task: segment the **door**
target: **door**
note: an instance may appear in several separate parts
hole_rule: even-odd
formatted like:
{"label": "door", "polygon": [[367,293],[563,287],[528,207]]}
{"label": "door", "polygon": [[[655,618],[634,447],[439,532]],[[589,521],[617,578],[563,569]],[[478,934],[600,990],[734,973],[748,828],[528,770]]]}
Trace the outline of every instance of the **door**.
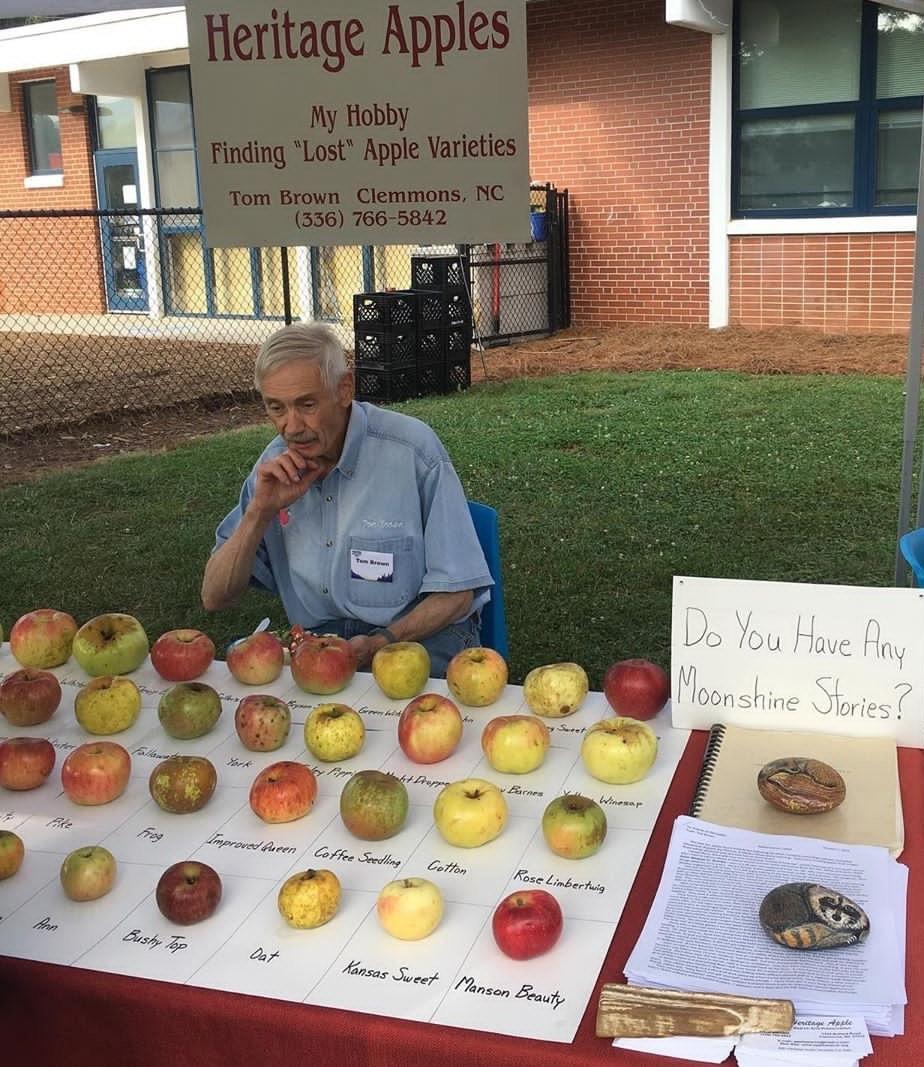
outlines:
{"label": "door", "polygon": [[[100,220],[101,248],[108,310],[117,312],[132,311],[145,311],[149,308],[146,284],[144,235],[141,216],[104,216]],[[99,208],[102,212],[138,208],[138,176],[137,151],[133,149],[98,150],[94,157]]]}

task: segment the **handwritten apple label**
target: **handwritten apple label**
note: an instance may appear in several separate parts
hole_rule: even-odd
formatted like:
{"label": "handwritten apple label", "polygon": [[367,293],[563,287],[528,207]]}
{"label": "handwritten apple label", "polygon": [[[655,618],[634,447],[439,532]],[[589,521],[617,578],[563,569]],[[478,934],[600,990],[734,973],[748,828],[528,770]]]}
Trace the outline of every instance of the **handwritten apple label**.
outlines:
{"label": "handwritten apple label", "polygon": [[238,850],[267,852],[287,855],[296,854],[298,850],[295,846],[280,845],[271,840],[255,840],[249,841],[227,838],[220,832],[214,832],[204,844],[214,846],[220,850],[227,848]]}
{"label": "handwritten apple label", "polygon": [[514,783],[502,791],[510,795],[528,797],[534,797],[541,798],[545,796],[545,790],[538,790],[528,789]]}
{"label": "handwritten apple label", "polygon": [[58,924],[53,923],[50,916],[46,916],[33,925],[32,929],[40,931],[53,932],[58,930]]}
{"label": "handwritten apple label", "polygon": [[427,870],[436,872],[463,876],[467,874],[467,869],[459,865],[453,861],[443,861],[439,859],[434,859],[427,865]]}
{"label": "handwritten apple label", "polygon": [[227,760],[226,765],[231,768],[253,768],[253,760],[241,760],[232,755]]}
{"label": "handwritten apple label", "polygon": [[583,892],[604,893],[606,888],[603,884],[597,883],[589,879],[577,882],[569,877],[562,878],[554,874],[531,874],[528,869],[521,868],[515,872],[514,878],[528,884],[535,885],[546,885],[560,889],[565,889]]}
{"label": "handwritten apple label", "polygon": [[356,862],[360,863],[382,865],[396,869],[400,868],[403,861],[387,852],[383,855],[377,855],[367,850],[360,854],[356,855],[341,847],[332,849],[322,844],[312,853],[315,858],[348,863]]}
{"label": "handwritten apple label", "polygon": [[249,956],[249,960],[257,962],[268,963],[272,962],[281,956],[278,950],[268,953],[259,945]]}
{"label": "handwritten apple label", "polygon": [[140,830],[135,836],[143,840],[146,840],[151,843],[156,843],[162,840],[163,836],[163,832],[159,831],[154,827],[148,826]]}
{"label": "handwritten apple label", "polygon": [[517,999],[547,1005],[554,1011],[559,1007],[565,1004],[567,999],[557,990],[550,992],[542,992],[537,990],[534,985],[523,983],[515,993],[509,988],[480,985],[472,976],[463,976],[455,983],[454,990],[485,997],[497,997],[505,999]]}
{"label": "handwritten apple label", "polygon": [[635,809],[640,808],[644,805],[644,801],[624,799],[605,794],[601,794],[598,799],[599,804],[625,808],[631,808]]}
{"label": "handwritten apple label", "polygon": [[426,975],[414,974],[406,965],[401,965],[396,972],[385,969],[365,967],[361,960],[352,960],[343,968],[341,973],[352,976],[379,980],[383,981],[390,980],[411,985],[417,985],[432,986],[434,982],[439,981],[439,971]]}
{"label": "handwritten apple label", "polygon": [[73,829],[73,822],[67,818],[58,816],[60,817],[54,817],[45,824],[47,828],[66,830],[70,830]]}
{"label": "handwritten apple label", "polygon": [[162,937],[157,934],[144,934],[140,929],[136,928],[122,937],[122,942],[127,943],[150,950],[156,950],[162,948],[174,955],[189,948],[188,940],[182,935],[169,935]]}

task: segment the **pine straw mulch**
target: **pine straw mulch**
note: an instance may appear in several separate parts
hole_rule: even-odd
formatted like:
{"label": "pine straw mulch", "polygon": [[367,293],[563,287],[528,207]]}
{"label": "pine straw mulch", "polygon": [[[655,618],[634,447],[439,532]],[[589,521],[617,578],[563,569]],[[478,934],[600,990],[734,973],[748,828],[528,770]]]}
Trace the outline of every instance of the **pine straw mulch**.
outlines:
{"label": "pine straw mulch", "polygon": [[[730,370],[754,374],[859,374],[896,376],[904,374],[907,352],[907,337],[896,335],[832,335],[797,329],[750,330],[736,327],[717,331],[696,327],[667,326],[627,326],[604,329],[570,329],[550,337],[472,352],[472,384],[592,370],[624,372],[667,369]],[[103,456],[136,451],[162,451],[207,434],[262,422],[264,418],[259,402],[249,395],[219,397],[147,411],[129,411],[71,426],[0,437],[0,485],[29,481],[47,471],[85,465]]]}

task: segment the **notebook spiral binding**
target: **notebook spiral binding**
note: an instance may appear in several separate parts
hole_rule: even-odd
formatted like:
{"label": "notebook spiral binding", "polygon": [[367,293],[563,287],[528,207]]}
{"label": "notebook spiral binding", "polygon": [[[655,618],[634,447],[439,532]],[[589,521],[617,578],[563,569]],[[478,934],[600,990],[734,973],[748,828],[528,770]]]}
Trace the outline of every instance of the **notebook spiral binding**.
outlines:
{"label": "notebook spiral binding", "polygon": [[689,816],[698,817],[710,785],[715,766],[725,733],[725,725],[721,723],[715,723],[710,729],[702,764],[689,811]]}

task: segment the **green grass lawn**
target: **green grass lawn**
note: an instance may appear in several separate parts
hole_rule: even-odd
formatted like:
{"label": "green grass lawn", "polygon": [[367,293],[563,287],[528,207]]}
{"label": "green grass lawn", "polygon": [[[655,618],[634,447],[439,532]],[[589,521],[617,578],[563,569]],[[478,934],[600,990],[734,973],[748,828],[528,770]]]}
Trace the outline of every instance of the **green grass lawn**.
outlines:
{"label": "green grass lawn", "polygon": [[[469,497],[494,505],[500,513],[512,680],[519,682],[531,667],[555,660],[575,660],[585,666],[596,689],[610,661],[642,655],[669,665],[671,584],[673,574],[872,585],[891,584],[901,455],[902,383],[895,378],[746,376],[725,372],[675,372],[575,375],[478,387],[465,394],[423,399],[399,406],[433,425],[452,455]],[[127,457],[0,491],[0,623],[7,629],[22,612],[44,605],[69,610],[79,622],[106,610],[135,613],[153,638],[166,629],[187,624],[208,631],[219,646],[270,614],[274,626],[285,624],[278,603],[254,591],[235,609],[208,617],[199,605],[198,588],[216,524],[234,504],[243,479],[271,431],[258,429],[228,433],[160,455]]]}

